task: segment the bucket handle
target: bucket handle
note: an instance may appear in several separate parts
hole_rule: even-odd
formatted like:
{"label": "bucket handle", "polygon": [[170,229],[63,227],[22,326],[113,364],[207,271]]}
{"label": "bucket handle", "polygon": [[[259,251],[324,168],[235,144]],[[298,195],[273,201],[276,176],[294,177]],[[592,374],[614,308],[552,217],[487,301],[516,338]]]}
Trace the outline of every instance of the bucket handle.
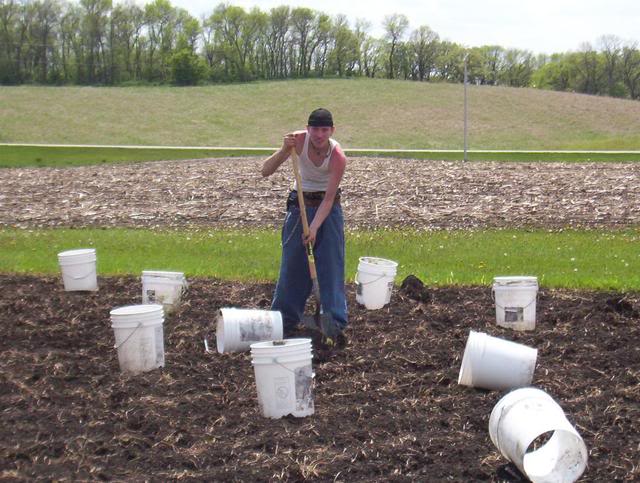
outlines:
{"label": "bucket handle", "polygon": [[[278,361],[278,359],[274,357],[273,359],[272,357],[272,362],[277,365],[278,365],[284,369],[294,374],[295,376],[295,371],[288,368]],[[312,373],[312,380],[315,376],[315,373]]]}
{"label": "bucket handle", "polygon": [[366,282],[362,282],[358,281],[357,277],[357,273],[355,277],[354,276],[355,282],[356,284],[363,285],[368,285],[376,282],[384,278],[388,276],[385,274],[380,275],[379,277],[373,280]]}
{"label": "bucket handle", "polygon": [[[497,308],[503,310],[506,308],[496,303],[495,296],[495,291],[493,288],[491,292],[491,297],[495,304]],[[536,294],[532,300],[522,308],[525,309],[529,307],[534,303],[536,302],[537,298],[537,292]]]}
{"label": "bucket handle", "polygon": [[84,279],[88,277],[92,274],[94,270],[92,268],[88,273],[82,276],[73,276],[65,275],[74,280],[80,280]]}
{"label": "bucket handle", "polygon": [[115,344],[113,346],[116,350],[123,346],[133,335],[141,326],[142,328],[142,322],[139,322],[138,324],[131,333],[127,336],[125,340],[120,343],[119,345]]}

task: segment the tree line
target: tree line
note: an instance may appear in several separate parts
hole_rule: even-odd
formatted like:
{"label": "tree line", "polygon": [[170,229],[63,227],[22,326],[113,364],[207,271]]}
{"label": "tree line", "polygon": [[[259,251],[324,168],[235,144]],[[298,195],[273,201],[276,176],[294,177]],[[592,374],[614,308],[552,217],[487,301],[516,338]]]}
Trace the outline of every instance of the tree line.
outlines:
{"label": "tree line", "polygon": [[62,0],[0,0],[0,84],[35,84],[124,85],[138,83],[170,83],[188,85],[209,82],[241,82],[260,80],[320,77],[379,77],[420,81],[463,82],[466,58],[469,80],[478,84],[541,88],[640,99],[640,52],[636,42],[626,42],[612,35],[600,37],[595,46],[584,42],[577,51],[550,55],[535,55],[529,51],[492,45],[470,48],[445,40],[426,25],[410,31],[408,18],[401,14],[388,15],[383,22],[384,34],[380,39],[370,35],[371,23],[358,19],[352,27],[344,15],[331,16],[308,8],[281,6],[264,12],[257,8],[250,10],[224,3],[217,5],[211,14],[198,19],[166,0],[156,0],[141,7],[131,1],[114,5],[112,0],[82,0],[78,3]]}

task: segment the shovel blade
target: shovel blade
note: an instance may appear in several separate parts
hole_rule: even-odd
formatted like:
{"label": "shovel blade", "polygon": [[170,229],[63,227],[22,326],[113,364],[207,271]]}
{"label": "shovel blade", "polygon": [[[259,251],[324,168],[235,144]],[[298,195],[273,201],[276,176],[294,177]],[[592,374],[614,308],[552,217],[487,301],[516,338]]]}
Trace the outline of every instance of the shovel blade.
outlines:
{"label": "shovel blade", "polygon": [[308,328],[321,332],[323,336],[329,339],[335,339],[342,331],[331,315],[322,313],[322,314],[303,316],[302,325]]}

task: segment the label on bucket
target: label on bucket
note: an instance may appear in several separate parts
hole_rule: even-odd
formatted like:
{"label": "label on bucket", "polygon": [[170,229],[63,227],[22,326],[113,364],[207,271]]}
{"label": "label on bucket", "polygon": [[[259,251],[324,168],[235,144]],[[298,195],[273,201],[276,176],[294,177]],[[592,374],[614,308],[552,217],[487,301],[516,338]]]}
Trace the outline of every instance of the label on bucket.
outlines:
{"label": "label on bucket", "polygon": [[142,362],[142,366],[144,371],[151,369],[155,367],[156,359],[156,350],[154,342],[151,337],[142,335],[139,340],[139,349],[140,359]]}
{"label": "label on bucket", "polygon": [[163,329],[163,325],[157,325],[155,329],[156,366],[160,367],[164,367],[164,352]]}
{"label": "label on bucket", "polygon": [[523,322],[524,318],[524,307],[504,307],[504,319],[505,323]]}
{"label": "label on bucket", "polygon": [[156,301],[156,297],[155,290],[153,289],[147,289],[146,292],[147,299],[149,303],[157,302]]}
{"label": "label on bucket", "polygon": [[288,409],[290,406],[290,381],[289,377],[278,377],[274,379],[274,385],[276,401],[276,407],[279,409]]}
{"label": "label on bucket", "polygon": [[313,380],[312,367],[310,366],[300,367],[295,370],[296,407],[296,411],[305,411],[313,408],[314,404],[312,386]]}
{"label": "label on bucket", "polygon": [[392,293],[394,286],[394,282],[392,279],[389,283],[388,281],[387,293],[385,299],[385,304],[391,303],[390,302]]}
{"label": "label on bucket", "polygon": [[243,323],[239,324],[240,340],[244,342],[261,341],[269,339],[274,331],[272,320],[267,317],[260,317],[258,318],[253,318]]}
{"label": "label on bucket", "polygon": [[357,295],[362,295],[363,293],[363,288],[362,284],[358,281],[356,279],[355,283],[356,287],[356,291]]}

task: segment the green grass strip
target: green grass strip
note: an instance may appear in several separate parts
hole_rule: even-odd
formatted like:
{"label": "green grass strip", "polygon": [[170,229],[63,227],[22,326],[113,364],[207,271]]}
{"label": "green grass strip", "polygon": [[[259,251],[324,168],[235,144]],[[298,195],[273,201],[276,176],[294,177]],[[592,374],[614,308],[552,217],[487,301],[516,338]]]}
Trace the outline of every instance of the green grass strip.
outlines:
{"label": "green grass strip", "polygon": [[[468,151],[467,161],[471,162],[490,161],[513,162],[576,162],[580,163],[591,162],[635,162],[640,161],[640,152],[633,153],[625,152],[560,152],[490,151]],[[352,156],[363,156],[416,159],[452,161],[461,161],[465,158],[461,151],[441,151],[407,152],[398,151],[394,152],[380,151],[359,151],[351,153],[347,150],[346,154]]]}
{"label": "green grass strip", "polygon": [[[66,167],[108,164],[125,164],[149,161],[255,156],[268,156],[276,149],[204,149],[145,148],[46,146],[22,146],[0,145],[0,168],[51,167]],[[606,162],[627,162],[640,161],[640,153],[564,152],[541,153],[531,152],[472,152],[468,153],[468,161],[524,161],[589,162],[595,161]],[[434,160],[459,161],[463,160],[463,153],[459,151],[427,151],[421,152],[396,150],[398,151],[351,151],[347,149],[346,154],[351,157],[364,156]]]}
{"label": "green grass strip", "polygon": [[271,154],[273,150],[258,151],[254,150],[196,149],[179,149],[151,148],[145,149],[101,147],[18,146],[0,145],[0,168],[53,167],[68,167],[107,164],[129,164],[138,162],[171,160],[234,157],[264,155]]}
{"label": "green grass strip", "polygon": [[[429,285],[490,285],[495,275],[536,275],[541,286],[597,289],[640,290],[640,228],[619,231],[550,231],[496,230],[474,231],[352,231],[347,234],[347,280],[353,282],[360,256],[374,256],[399,261],[396,283],[412,273]],[[30,230],[0,229],[0,273],[58,274],[57,253],[64,250],[85,247],[96,247],[98,256],[98,272],[103,275],[128,274],[139,275],[143,269],[182,271],[188,276],[203,276],[242,281],[276,280],[280,258],[279,230],[220,231],[210,230],[159,231],[117,228],[113,229],[42,229]]]}

